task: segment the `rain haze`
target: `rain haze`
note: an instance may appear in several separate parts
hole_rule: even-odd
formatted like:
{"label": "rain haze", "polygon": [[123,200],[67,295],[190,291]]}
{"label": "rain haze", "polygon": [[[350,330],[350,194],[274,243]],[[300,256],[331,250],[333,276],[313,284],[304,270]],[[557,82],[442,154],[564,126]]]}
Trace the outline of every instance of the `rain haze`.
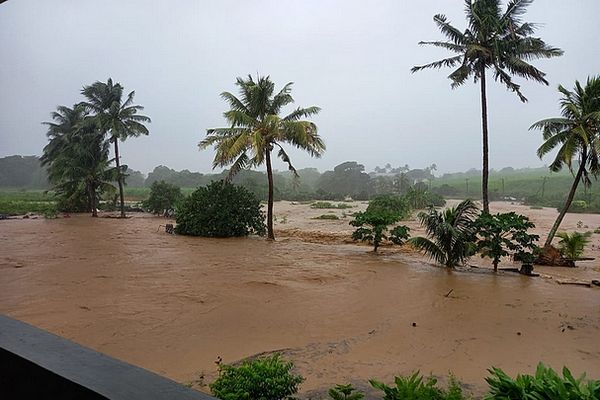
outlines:
{"label": "rain haze", "polygon": [[[349,159],[361,162],[369,169],[389,163],[419,168],[436,162],[440,173],[481,167],[481,132],[479,86],[470,83],[452,91],[447,70],[428,70],[411,75],[410,68],[447,56],[447,52],[416,44],[421,40],[439,40],[443,38],[432,20],[433,14],[445,13],[454,25],[464,30],[463,2],[457,0],[397,1],[177,1],[167,2],[129,1],[72,1],[10,0],[0,5],[0,157],[13,154],[40,155],[47,141],[43,124],[57,105],[71,105],[82,100],[80,93],[82,86],[111,77],[136,93],[136,103],[146,106],[144,113],[152,118],[149,136],[128,140],[123,146],[123,159],[131,168],[147,172],[160,165],[209,173],[214,153],[210,150],[198,151],[197,143],[205,136],[206,128],[224,126],[223,112],[228,108],[219,96],[222,91],[235,92],[235,77],[251,74],[270,75],[278,88],[292,80],[295,106],[319,105],[323,110],[314,119],[328,148],[322,159],[312,159],[303,152],[290,151],[297,168],[313,166],[323,171]],[[565,51],[564,57],[532,62],[547,74],[549,87],[517,78],[530,102],[523,104],[500,84],[489,83],[490,161],[491,168],[537,166],[548,162],[539,160],[534,153],[541,141],[540,133],[527,131],[534,121],[559,114],[557,85],[573,86],[575,80],[583,81],[600,66],[599,26],[597,22],[600,6],[599,0],[538,0],[532,4],[524,19],[542,24],[536,33],[548,43]]]}

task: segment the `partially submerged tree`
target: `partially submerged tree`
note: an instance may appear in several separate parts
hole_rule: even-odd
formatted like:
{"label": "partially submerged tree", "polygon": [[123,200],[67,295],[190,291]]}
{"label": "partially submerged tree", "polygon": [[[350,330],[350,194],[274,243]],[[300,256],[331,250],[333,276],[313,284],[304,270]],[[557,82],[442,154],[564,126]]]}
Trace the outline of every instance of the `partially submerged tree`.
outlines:
{"label": "partially submerged tree", "polygon": [[477,235],[480,237],[477,241],[477,249],[480,253],[482,257],[487,257],[492,259],[494,270],[496,272],[501,259],[511,254],[516,254],[519,258],[526,254],[532,254],[536,247],[535,242],[539,239],[538,235],[528,233],[528,230],[536,226],[526,217],[512,212],[508,213],[498,214],[493,215],[486,213],[482,213],[476,221]]}
{"label": "partially submerged tree", "polygon": [[480,83],[482,116],[483,153],[482,190],[484,212],[489,212],[488,186],[489,174],[489,160],[486,70],[491,70],[494,78],[516,94],[523,103],[527,101],[520,88],[511,78],[515,75],[548,85],[544,73],[529,63],[532,59],[557,57],[563,54],[562,50],[549,46],[541,39],[533,36],[537,25],[522,21],[522,17],[533,0],[512,0],[507,3],[506,10],[502,12],[500,0],[465,0],[465,11],[468,28],[462,31],[452,25],[443,14],[434,15],[434,22],[449,41],[420,42],[421,45],[430,45],[450,50],[458,55],[412,68],[412,73],[427,68],[457,67],[448,77],[452,82],[451,87],[455,88],[462,85],[471,78]]}
{"label": "partially submerged tree", "polygon": [[181,190],[178,186],[167,183],[161,180],[162,181],[156,181],[152,183],[149,198],[143,202],[143,205],[146,210],[154,214],[159,214],[164,216],[168,216],[172,215],[175,208],[176,203],[184,197]]}
{"label": "partially submerged tree", "polygon": [[114,145],[115,158],[117,174],[116,178],[119,187],[120,207],[121,217],[125,217],[124,202],[124,193],[123,189],[126,166],[121,165],[118,142],[123,141],[130,137],[135,137],[149,134],[148,128],[143,124],[151,122],[149,117],[137,113],[145,108],[133,103],[135,91],[130,92],[124,100],[123,97],[124,88],[120,83],[114,83],[110,77],[106,83],[98,81],[89,86],[85,86],[82,90],[82,94],[86,97],[86,101],[82,103],[85,108],[93,113],[90,119],[90,123],[97,126],[103,134],[109,135],[109,139]]}
{"label": "partially submerged tree", "polygon": [[358,228],[352,233],[352,240],[366,241],[374,246],[373,252],[376,252],[381,243],[386,240],[399,245],[403,244],[409,238],[409,228],[405,226],[399,225],[389,230],[389,226],[395,224],[400,220],[400,216],[396,213],[380,209],[376,209],[369,211],[356,213],[354,220],[348,224]]}
{"label": "partially submerged tree", "polygon": [[474,242],[475,228],[474,221],[479,212],[477,206],[470,200],[464,200],[455,207],[439,211],[432,207],[428,212],[421,212],[418,218],[426,230],[427,238],[421,237],[415,237],[408,240],[411,244],[437,262],[450,268],[464,263],[474,252]]}
{"label": "partially submerged tree", "polygon": [[563,206],[549,233],[544,246],[550,246],[559,227],[572,202],[580,181],[587,187],[591,186],[591,176],[597,177],[600,172],[600,76],[589,78],[584,87],[576,80],[574,91],[569,91],[561,85],[558,89],[563,95],[560,102],[562,116],[538,121],[529,128],[542,130],[544,142],[539,148],[537,154],[541,158],[555,149],[559,148],[554,160],[549,167],[551,171],[557,172],[566,166],[574,175],[574,180]]}
{"label": "partially submerged tree", "polygon": [[312,122],[302,119],[317,114],[321,109],[317,107],[297,108],[285,117],[279,115],[284,107],[294,102],[291,92],[292,83],[286,84],[278,93],[274,95],[274,84],[269,77],[258,77],[256,81],[249,75],[247,79],[237,78],[236,84],[239,89],[239,98],[228,92],[222,92],[221,97],[229,103],[231,109],[223,113],[230,127],[208,129],[206,138],[199,143],[201,150],[213,145],[216,151],[212,168],[230,166],[229,179],[243,169],[266,164],[268,183],[267,234],[269,239],[274,240],[273,223],[273,193],[274,187],[271,154],[274,149],[278,149],[278,155],[288,166],[291,171],[296,172],[287,153],[283,147],[285,143],[306,151],[313,157],[320,157],[325,149],[325,145],[317,132],[317,126]]}

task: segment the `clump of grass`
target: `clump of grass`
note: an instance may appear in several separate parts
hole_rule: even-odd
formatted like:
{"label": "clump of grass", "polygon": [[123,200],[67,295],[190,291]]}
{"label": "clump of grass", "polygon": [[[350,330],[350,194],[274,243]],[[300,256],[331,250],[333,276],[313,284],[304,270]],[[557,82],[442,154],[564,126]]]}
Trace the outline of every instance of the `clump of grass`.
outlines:
{"label": "clump of grass", "polygon": [[537,205],[534,205],[530,206],[530,209],[537,210],[541,210],[544,208],[541,206]]}
{"label": "clump of grass", "polygon": [[325,214],[318,216],[313,218],[313,219],[322,220],[339,220],[339,218],[337,215],[333,214]]}
{"label": "clump of grass", "polygon": [[311,204],[311,208],[318,209],[343,209],[352,208],[353,206],[349,204],[343,203],[334,203],[322,201],[318,201]]}

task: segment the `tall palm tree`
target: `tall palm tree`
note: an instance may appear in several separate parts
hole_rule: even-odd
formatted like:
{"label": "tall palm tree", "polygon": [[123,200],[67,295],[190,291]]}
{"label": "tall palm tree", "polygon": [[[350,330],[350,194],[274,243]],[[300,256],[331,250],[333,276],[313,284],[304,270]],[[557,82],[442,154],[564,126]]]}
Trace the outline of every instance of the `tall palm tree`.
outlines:
{"label": "tall palm tree", "polygon": [[482,187],[483,211],[489,213],[488,183],[489,177],[489,155],[486,80],[486,70],[490,69],[495,80],[499,81],[516,94],[522,102],[527,102],[526,97],[521,93],[520,86],[512,80],[513,75],[536,81],[548,85],[544,73],[529,63],[532,59],[557,57],[563,54],[562,50],[548,46],[541,38],[532,37],[537,25],[520,20],[533,0],[512,0],[508,2],[506,10],[502,12],[500,0],[465,0],[465,11],[468,27],[463,33],[448,21],[445,15],[439,14],[434,16],[434,21],[441,31],[449,40],[443,41],[420,42],[421,45],[430,45],[450,50],[458,55],[420,66],[416,66],[411,69],[412,73],[427,68],[457,67],[448,77],[452,82],[451,87],[456,88],[471,78],[480,83],[482,120],[483,150]]}
{"label": "tall palm tree", "polygon": [[41,158],[42,164],[48,167],[49,180],[53,183],[54,188],[67,204],[78,204],[83,196],[87,197],[87,209],[91,212],[93,217],[97,217],[97,200],[99,192],[114,191],[114,187],[109,182],[115,178],[116,169],[109,167],[110,161],[108,157],[109,149],[109,143],[105,141],[102,133],[93,125],[83,123],[87,114],[85,108],[81,105],[76,105],[72,108],[60,106],[51,115],[55,122],[44,122],[48,127],[48,134],[49,142],[45,147]]}
{"label": "tall palm tree", "polygon": [[109,140],[114,144],[115,160],[118,174],[117,179],[119,189],[121,217],[125,217],[124,204],[124,193],[123,189],[125,172],[121,165],[118,142],[123,141],[130,137],[136,137],[150,134],[144,123],[151,123],[151,118],[137,113],[145,107],[133,104],[135,91],[130,92],[123,102],[123,86],[118,83],[114,83],[110,77],[106,83],[98,81],[82,89],[82,93],[88,100],[82,103],[93,115],[89,122],[100,127],[103,133],[109,136]]}
{"label": "tall palm tree", "polygon": [[[582,182],[588,188],[591,184],[590,174],[596,177],[600,172],[600,161],[599,157],[600,145],[600,76],[588,78],[584,88],[577,80],[573,92],[560,85],[558,89],[563,96],[560,101],[562,117],[550,118],[539,121],[532,125],[530,129],[542,129],[544,142],[538,149],[537,154],[541,158],[558,147],[558,152],[549,167],[551,171],[556,172],[566,166],[574,175],[574,180],[565,202],[546,239],[545,246],[549,246],[552,242],[561,223],[573,200],[579,183]],[[578,171],[574,174],[573,163],[575,159]]]}
{"label": "tall palm tree", "polygon": [[236,84],[239,89],[239,98],[228,92],[222,92],[221,97],[229,103],[230,109],[223,113],[230,127],[208,129],[206,138],[199,143],[199,148],[204,149],[212,145],[216,151],[213,163],[213,168],[231,165],[228,177],[232,177],[240,170],[266,164],[268,185],[267,231],[269,239],[274,240],[273,223],[273,178],[271,152],[277,147],[279,157],[286,163],[291,171],[297,176],[296,170],[282,145],[287,144],[306,151],[313,157],[320,157],[326,147],[317,132],[317,126],[312,122],[302,119],[317,114],[321,109],[317,107],[297,108],[285,117],[279,117],[282,108],[294,102],[291,92],[292,83],[286,84],[278,93],[274,95],[274,84],[269,77],[257,77],[256,81],[249,75],[247,79],[237,78]]}
{"label": "tall palm tree", "polygon": [[473,244],[475,229],[474,221],[479,211],[476,205],[470,200],[465,200],[454,207],[439,212],[431,206],[429,212],[421,212],[418,216],[421,223],[425,228],[427,233],[427,238],[421,237],[415,237],[408,240],[411,244],[428,255],[438,263],[450,268],[465,262],[474,250]]}

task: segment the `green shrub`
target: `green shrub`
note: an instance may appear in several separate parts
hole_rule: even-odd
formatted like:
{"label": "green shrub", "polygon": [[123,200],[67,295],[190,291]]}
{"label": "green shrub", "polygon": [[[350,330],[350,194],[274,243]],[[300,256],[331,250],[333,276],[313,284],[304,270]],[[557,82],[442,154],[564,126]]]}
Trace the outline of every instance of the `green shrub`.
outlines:
{"label": "green shrub", "polygon": [[399,219],[404,219],[409,216],[410,212],[410,207],[407,201],[403,198],[399,196],[389,195],[381,195],[372,199],[369,203],[367,208],[367,212],[388,212],[398,216]]}
{"label": "green shrub", "polygon": [[161,180],[162,181],[154,181],[151,186],[149,198],[142,202],[143,208],[149,212],[155,214],[163,215],[167,216],[172,214],[178,201],[182,199],[183,196],[181,190],[178,186],[173,185]]}
{"label": "green shrub", "polygon": [[399,376],[395,378],[395,387],[387,385],[375,380],[369,380],[370,384],[375,388],[384,392],[384,400],[460,400],[465,399],[459,383],[454,377],[450,376],[449,384],[447,390],[437,387],[437,379],[430,377],[425,381],[418,371],[408,377]]}
{"label": "green shrub", "polygon": [[325,214],[318,216],[313,218],[313,219],[324,220],[339,220],[339,218],[337,215],[333,214]]}
{"label": "green shrub", "polygon": [[364,398],[364,394],[354,388],[350,383],[346,385],[337,385],[333,388],[329,389],[328,393],[330,398],[333,400],[361,400]]}
{"label": "green shrub", "polygon": [[251,234],[265,235],[264,217],[259,200],[250,192],[244,188],[222,181],[215,181],[205,187],[200,187],[178,205],[176,215],[176,233],[195,236],[220,237],[245,236]]}
{"label": "green shrub", "polygon": [[293,363],[282,361],[278,354],[267,358],[245,361],[240,366],[220,365],[220,376],[209,386],[214,396],[224,400],[273,400],[290,399],[298,390],[299,385],[304,380],[301,376],[292,374]]}
{"label": "green shrub", "polygon": [[375,253],[382,241],[388,239],[395,244],[403,244],[409,236],[410,229],[405,226],[397,226],[390,230],[388,236],[388,227],[399,221],[399,216],[391,212],[381,210],[371,211],[361,212],[355,214],[355,219],[348,224],[358,228],[352,233],[352,240],[366,241],[374,246]]}
{"label": "green shrub", "polygon": [[534,376],[528,375],[517,375],[516,379],[511,378],[499,368],[492,368],[488,370],[491,376],[485,379],[490,387],[489,393],[483,398],[486,400],[519,400],[523,399],[542,400],[595,400],[600,399],[600,381],[586,380],[584,374],[578,379],[574,378],[568,368],[563,367],[561,378],[554,370],[539,363]]}

